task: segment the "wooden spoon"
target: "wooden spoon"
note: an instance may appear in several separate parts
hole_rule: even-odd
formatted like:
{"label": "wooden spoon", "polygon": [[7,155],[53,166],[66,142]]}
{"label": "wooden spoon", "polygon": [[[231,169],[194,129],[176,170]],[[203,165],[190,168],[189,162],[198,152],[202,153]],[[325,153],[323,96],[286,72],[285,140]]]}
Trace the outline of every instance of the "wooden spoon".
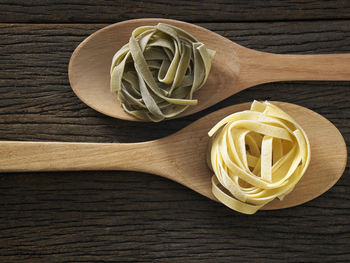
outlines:
{"label": "wooden spoon", "polygon": [[110,68],[113,55],[125,44],[129,41],[132,31],[137,27],[145,25],[155,25],[160,22],[171,24],[184,29],[195,36],[209,48],[217,51],[213,61],[211,73],[205,85],[194,95],[199,101],[198,105],[190,107],[177,117],[187,116],[209,107],[238,92],[255,85],[268,82],[298,80],[350,80],[350,54],[304,55],[284,55],[261,52],[246,48],[202,27],[180,21],[164,19],[137,19],[118,23],[108,26],[96,32],[83,41],[76,49],[71,58],[69,66],[69,76],[71,87],[79,98],[85,103],[94,109],[102,113],[113,117],[127,120],[138,121],[136,118],[124,112],[117,99],[116,95],[110,92]]}
{"label": "wooden spoon", "polygon": [[[180,131],[170,136],[157,140],[139,143],[75,143],[53,142],[14,142],[6,141],[0,142],[0,172],[11,172],[82,170],[130,170],[151,173],[173,180],[203,195],[215,200],[211,190],[211,180],[212,172],[207,168],[206,155],[209,139],[207,133],[219,120],[232,113],[248,109],[251,103],[244,103],[225,108],[201,118]],[[311,163],[306,173],[293,191],[283,201],[275,200],[264,207],[264,209],[279,209],[298,205],[313,199],[325,192],[336,183],[344,171],[347,159],[347,151],[343,137],[335,126],[322,116],[306,108],[292,104],[279,102],[273,102],[293,117],[303,127],[309,138],[311,146]]]}

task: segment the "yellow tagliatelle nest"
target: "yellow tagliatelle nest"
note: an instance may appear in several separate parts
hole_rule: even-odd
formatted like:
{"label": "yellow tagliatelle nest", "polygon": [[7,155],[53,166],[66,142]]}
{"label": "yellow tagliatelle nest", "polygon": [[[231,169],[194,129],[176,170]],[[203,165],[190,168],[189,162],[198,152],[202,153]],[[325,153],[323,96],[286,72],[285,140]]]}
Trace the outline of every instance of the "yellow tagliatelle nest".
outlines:
{"label": "yellow tagliatelle nest", "polygon": [[281,200],[290,193],[306,171],[310,161],[310,146],[308,138],[302,128],[286,113],[276,106],[268,102],[260,103],[254,100],[250,110],[235,113],[218,122],[208,133],[213,138],[210,153],[210,162],[214,175],[212,179],[212,192],[218,200],[230,208],[245,214],[252,214],[277,197]]}
{"label": "yellow tagliatelle nest", "polygon": [[192,35],[177,27],[159,22],[156,26],[144,26],[136,28],[132,33],[129,42],[120,49],[113,57],[111,68],[111,91],[116,93],[124,110],[135,117],[143,120],[160,121],[164,119],[173,117],[181,113],[190,105],[196,105],[198,101],[193,98],[193,93],[202,87],[207,79],[211,68],[211,64],[215,51],[208,49]]}

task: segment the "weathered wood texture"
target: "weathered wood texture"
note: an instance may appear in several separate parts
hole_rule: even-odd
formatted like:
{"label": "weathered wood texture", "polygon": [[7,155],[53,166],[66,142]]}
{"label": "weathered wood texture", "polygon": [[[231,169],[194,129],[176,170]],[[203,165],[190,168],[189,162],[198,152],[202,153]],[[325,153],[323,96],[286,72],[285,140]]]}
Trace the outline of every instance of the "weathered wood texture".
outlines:
{"label": "weathered wood texture", "polygon": [[[350,170],[348,165],[344,175],[332,189],[317,199],[298,207],[277,211],[261,211],[252,216],[238,214],[177,184],[155,176],[130,172],[85,172],[10,174],[0,174],[0,262],[234,262],[348,262],[350,257]],[[209,112],[225,106],[255,99],[269,99],[285,101],[303,105],[325,116],[339,128],[348,144],[350,140],[350,82],[310,82],[265,84],[244,91],[205,111],[189,117],[150,125],[117,120],[101,115],[80,102],[71,91],[67,77],[67,67],[71,53],[81,40],[104,25],[100,24],[31,25],[27,24],[0,24],[0,140],[76,141],[107,142],[132,142],[160,138],[176,131]],[[324,22],[310,21],[306,22],[242,23],[207,23],[201,25],[217,32],[242,45],[259,50],[280,53],[327,53],[350,52],[350,21],[330,21]]]}
{"label": "weathered wood texture", "polygon": [[128,19],[151,17],[171,18],[193,22],[219,22],[242,21],[298,20],[345,19],[350,18],[350,2],[342,0],[329,0],[325,1],[309,0],[288,0],[284,1],[276,0],[255,0],[251,1],[241,0],[234,1],[226,0],[215,1],[205,0],[175,0],[171,1],[165,0],[151,0],[147,1],[137,0],[133,1],[121,0],[104,0],[100,1],[88,0],[84,1],[78,0],[65,1],[55,0],[19,0],[15,1],[11,0],[0,0],[0,22],[4,22],[11,23],[16,22],[33,23],[78,23],[82,22],[89,23],[112,23]]}
{"label": "weathered wood texture", "polygon": [[[0,139],[80,141],[103,142],[130,142],[154,139],[170,134],[212,110],[210,110],[185,118],[153,124],[128,122],[110,118],[96,112],[85,105],[75,96],[70,87],[67,75],[67,69],[70,56],[74,49],[84,38],[105,25],[10,25],[2,24],[0,28],[1,35],[0,44],[0,73],[1,97],[0,120],[1,124]],[[347,21],[325,23],[321,28],[318,22],[259,23],[201,24],[242,45],[263,51],[279,53],[296,53],[303,54],[349,52],[350,25]],[[242,92],[219,104],[212,109],[255,99],[269,99],[285,101],[300,104],[318,112],[331,120],[342,132],[349,133],[350,129],[347,125],[350,86],[348,82],[305,82],[301,83],[275,83],[258,86]]]}

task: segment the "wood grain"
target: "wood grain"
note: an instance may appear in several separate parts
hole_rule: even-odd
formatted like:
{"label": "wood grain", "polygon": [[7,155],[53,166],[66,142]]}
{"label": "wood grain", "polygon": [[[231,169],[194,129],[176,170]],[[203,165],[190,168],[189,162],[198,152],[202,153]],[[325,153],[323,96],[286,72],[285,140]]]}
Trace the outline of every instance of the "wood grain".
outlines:
{"label": "wood grain", "polygon": [[[67,76],[67,71],[69,59],[76,46],[87,36],[106,25],[17,25],[0,25],[0,31],[3,36],[0,40],[0,68],[1,101],[0,116],[1,125],[0,139],[5,140],[44,140],[106,142],[131,142],[156,139],[170,134],[188,124],[193,120],[211,111],[209,110],[188,118],[155,124],[151,128],[148,124],[140,123],[131,123],[110,118],[102,115],[87,107],[72,93]],[[317,22],[273,23],[206,24],[202,25],[244,46],[266,52],[307,54],[322,53],[350,52],[348,41],[350,35],[348,22],[339,21],[326,23],[321,29]],[[349,102],[349,82],[305,82],[303,83],[275,83],[254,87],[249,90],[241,92],[216,106],[213,109],[254,99],[272,99],[290,102],[302,105],[323,114],[336,124],[343,123],[343,128],[348,129],[345,124],[348,115],[346,106]],[[323,102],[326,97],[327,101]]]}
{"label": "wood grain", "polygon": [[287,0],[283,1],[275,0],[266,1],[262,0],[256,0],[250,1],[240,0],[232,1],[226,0],[216,1],[204,0],[206,1],[196,0],[189,1],[183,0],[168,1],[166,0],[151,0],[147,1],[137,0],[130,1],[120,0],[115,1],[111,0],[104,0],[98,1],[88,0],[84,1],[78,0],[65,1],[43,0],[19,0],[15,1],[9,0],[0,0],[0,22],[7,23],[82,23],[113,23],[129,19],[152,17],[166,18],[170,18],[192,22],[219,22],[242,21],[262,21],[285,20],[305,20],[346,19],[350,18],[350,5],[349,1],[340,0],[328,1],[306,0]]}
{"label": "wood grain", "polygon": [[[226,262],[348,262],[350,255],[350,176],[350,168],[348,164],[344,175],[336,185],[317,199],[298,207],[277,211],[262,211],[254,216],[247,216],[236,213],[191,191],[180,185],[153,175],[133,172],[95,172],[17,173],[0,175],[0,262]],[[71,90],[67,76],[68,61],[75,47],[87,36],[106,24],[56,24],[52,25],[0,24],[0,140],[91,142],[135,142],[161,138],[178,130],[210,112],[226,106],[256,99],[282,100],[305,106],[321,114],[333,122],[342,133],[348,145],[350,141],[350,82],[288,82],[260,85],[239,93],[205,111],[189,117],[155,124],[134,123],[113,119],[102,115],[82,104]],[[242,45],[265,52],[304,54],[350,52],[350,25],[347,21],[331,21],[243,23],[206,23],[200,24]],[[334,16],[344,11],[340,8],[332,12]],[[49,16],[39,10],[39,16]]]}

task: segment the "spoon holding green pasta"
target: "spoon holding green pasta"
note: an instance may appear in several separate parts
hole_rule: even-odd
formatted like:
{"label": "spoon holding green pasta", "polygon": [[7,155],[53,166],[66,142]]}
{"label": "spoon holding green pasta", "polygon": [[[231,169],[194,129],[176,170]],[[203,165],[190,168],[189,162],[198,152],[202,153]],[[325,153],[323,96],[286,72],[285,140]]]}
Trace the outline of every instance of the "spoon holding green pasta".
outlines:
{"label": "spoon holding green pasta", "polygon": [[207,29],[191,24],[179,21],[166,19],[137,19],[117,23],[106,27],[96,32],[83,41],[76,49],[71,58],[69,66],[69,77],[72,89],[81,100],[94,109],[104,114],[117,118],[133,121],[159,121],[170,118],[176,118],[192,114],[209,107],[234,94],[245,89],[259,84],[278,81],[309,80],[350,80],[350,54],[304,55],[282,55],[256,51],[239,45]]}

